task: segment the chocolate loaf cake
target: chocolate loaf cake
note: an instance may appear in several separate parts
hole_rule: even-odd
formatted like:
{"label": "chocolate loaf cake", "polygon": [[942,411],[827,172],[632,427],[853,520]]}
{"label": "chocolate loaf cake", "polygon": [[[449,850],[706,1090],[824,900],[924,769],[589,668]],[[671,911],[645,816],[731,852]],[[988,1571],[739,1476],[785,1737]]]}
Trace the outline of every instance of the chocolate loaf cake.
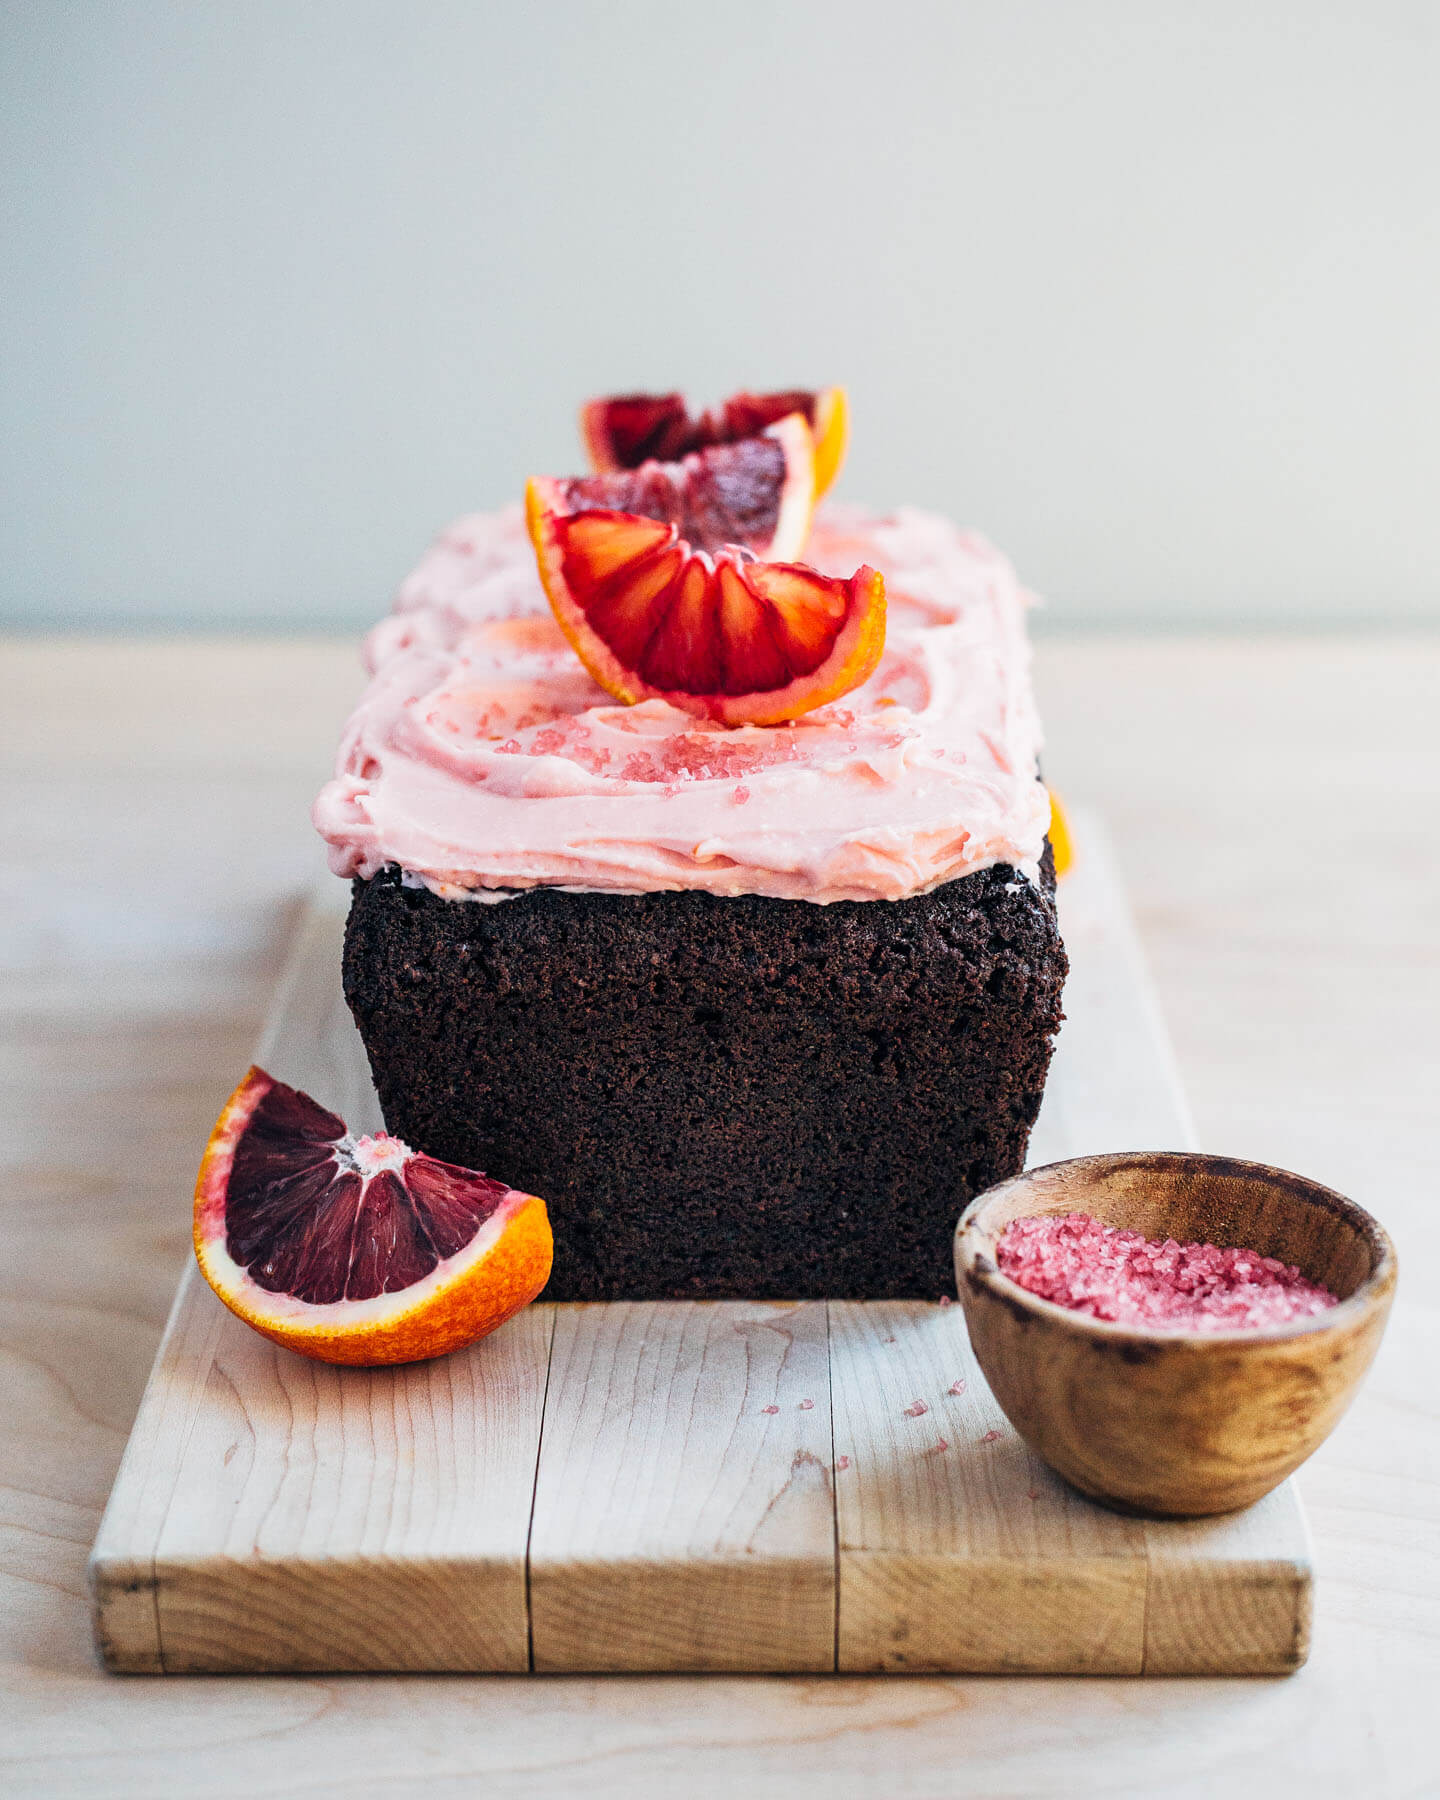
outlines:
{"label": "chocolate loaf cake", "polygon": [[903,901],[833,903],[687,893],[626,896],[535,890],[499,907],[443,899],[389,871],[356,884],[345,949],[345,993],[368,1048],[388,1127],[429,1154],[489,1171],[548,1200],[557,1245],[548,1296],[557,1300],[669,1297],[936,1297],[953,1289],[951,1238],[958,1213],[972,1196],[1019,1169],[1043,1089],[1065,970],[1050,893],[996,866]]}
{"label": "chocolate loaf cake", "polygon": [[1056,921],[1024,623],[1026,598],[1002,556],[930,515],[833,512],[817,521],[806,560],[839,571],[864,559],[886,572],[891,620],[882,664],[863,688],[783,727],[722,727],[657,702],[617,706],[590,680],[551,621],[517,512],[461,520],[429,554],[367,646],[373,676],[315,812],[336,872],[354,879],[343,976],[389,1128],[420,1150],[485,1171],[547,1200],[556,1237],[552,1300],[684,1297],[935,1297],[952,1290],[950,1233],[969,1198],[1022,1166],[1058,1023],[1066,964]]}

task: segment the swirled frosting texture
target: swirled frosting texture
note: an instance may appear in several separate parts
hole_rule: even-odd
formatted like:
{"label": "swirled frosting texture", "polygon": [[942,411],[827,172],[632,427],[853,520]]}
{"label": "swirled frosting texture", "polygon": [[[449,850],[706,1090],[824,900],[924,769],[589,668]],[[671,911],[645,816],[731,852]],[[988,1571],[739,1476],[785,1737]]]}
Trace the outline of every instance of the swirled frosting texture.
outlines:
{"label": "swirled frosting texture", "polygon": [[818,518],[805,559],[828,573],[848,575],[864,560],[885,572],[889,600],[886,652],[872,680],[840,701],[782,727],[726,728],[697,720],[661,702],[618,706],[593,683],[560,634],[543,595],[519,508],[463,518],[447,530],[402,587],[394,610],[365,640],[371,681],[345,728],[334,775],[313,810],[336,874],[368,877],[394,863],[441,894],[485,896],[541,885],[630,892],[688,889],[828,901],[903,898],[1000,862],[1036,878],[1050,807],[1036,774],[1041,735],[1031,690],[1024,595],[1007,560],[983,541],[917,509],[884,516],[831,507]]}

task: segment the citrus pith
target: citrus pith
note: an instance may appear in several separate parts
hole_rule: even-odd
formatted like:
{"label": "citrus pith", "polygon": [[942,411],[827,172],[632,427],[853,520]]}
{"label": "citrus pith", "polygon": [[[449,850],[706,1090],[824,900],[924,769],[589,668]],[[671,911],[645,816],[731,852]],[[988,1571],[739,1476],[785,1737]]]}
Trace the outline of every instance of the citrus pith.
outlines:
{"label": "citrus pith", "polygon": [[201,1273],[227,1307],[263,1335],[305,1356],[337,1364],[376,1365],[427,1359],[464,1347],[493,1331],[538,1294],[549,1276],[554,1243],[544,1202],[477,1173],[422,1155],[386,1133],[354,1139],[338,1116],[253,1066],[224,1107],[207,1145],[194,1192],[194,1245]]}

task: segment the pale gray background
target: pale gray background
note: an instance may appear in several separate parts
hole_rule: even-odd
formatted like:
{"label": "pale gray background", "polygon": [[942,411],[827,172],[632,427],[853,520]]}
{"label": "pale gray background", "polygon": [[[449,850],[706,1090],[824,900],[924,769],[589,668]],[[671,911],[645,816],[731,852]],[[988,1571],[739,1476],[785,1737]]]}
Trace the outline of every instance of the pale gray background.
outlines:
{"label": "pale gray background", "polygon": [[740,385],[848,382],[856,433],[843,492],[882,503],[914,498],[981,528],[1010,551],[1058,624],[1255,625],[1440,620],[1440,4],[1006,3],[447,4],[442,0],[219,0],[11,4],[4,7],[4,393],[0,615],[38,625],[356,626],[375,614],[434,529],[457,511],[516,495],[527,472],[575,469],[574,403],[589,392],[677,384],[709,399]]}

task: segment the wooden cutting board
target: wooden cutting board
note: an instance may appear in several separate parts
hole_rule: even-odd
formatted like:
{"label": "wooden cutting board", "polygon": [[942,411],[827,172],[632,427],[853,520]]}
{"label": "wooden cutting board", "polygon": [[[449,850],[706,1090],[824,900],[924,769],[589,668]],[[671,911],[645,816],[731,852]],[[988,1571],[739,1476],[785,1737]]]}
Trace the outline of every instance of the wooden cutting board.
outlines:
{"label": "wooden cutting board", "polygon": [[[1307,1652],[1311,1586],[1308,1534],[1290,1483],[1244,1514],[1191,1524],[1145,1522],[1095,1507],[1051,1474],[1012,1432],[973,1361],[960,1306],[894,1302],[536,1304],[472,1350],[433,1363],[373,1371],[326,1368],[273,1346],[228,1314],[191,1267],[186,1270],[89,1564],[98,1647],[114,1671],[741,1671],[1145,1673],[1279,1673],[1298,1667]],[[1061,887],[1062,926],[1072,960],[1064,1026],[1030,1160],[1035,1163],[1098,1150],[1189,1147],[1192,1131],[1102,830],[1082,817],[1077,866]],[[257,1060],[368,1131],[381,1123],[364,1056],[339,990],[344,891],[339,883],[304,921]]]}

